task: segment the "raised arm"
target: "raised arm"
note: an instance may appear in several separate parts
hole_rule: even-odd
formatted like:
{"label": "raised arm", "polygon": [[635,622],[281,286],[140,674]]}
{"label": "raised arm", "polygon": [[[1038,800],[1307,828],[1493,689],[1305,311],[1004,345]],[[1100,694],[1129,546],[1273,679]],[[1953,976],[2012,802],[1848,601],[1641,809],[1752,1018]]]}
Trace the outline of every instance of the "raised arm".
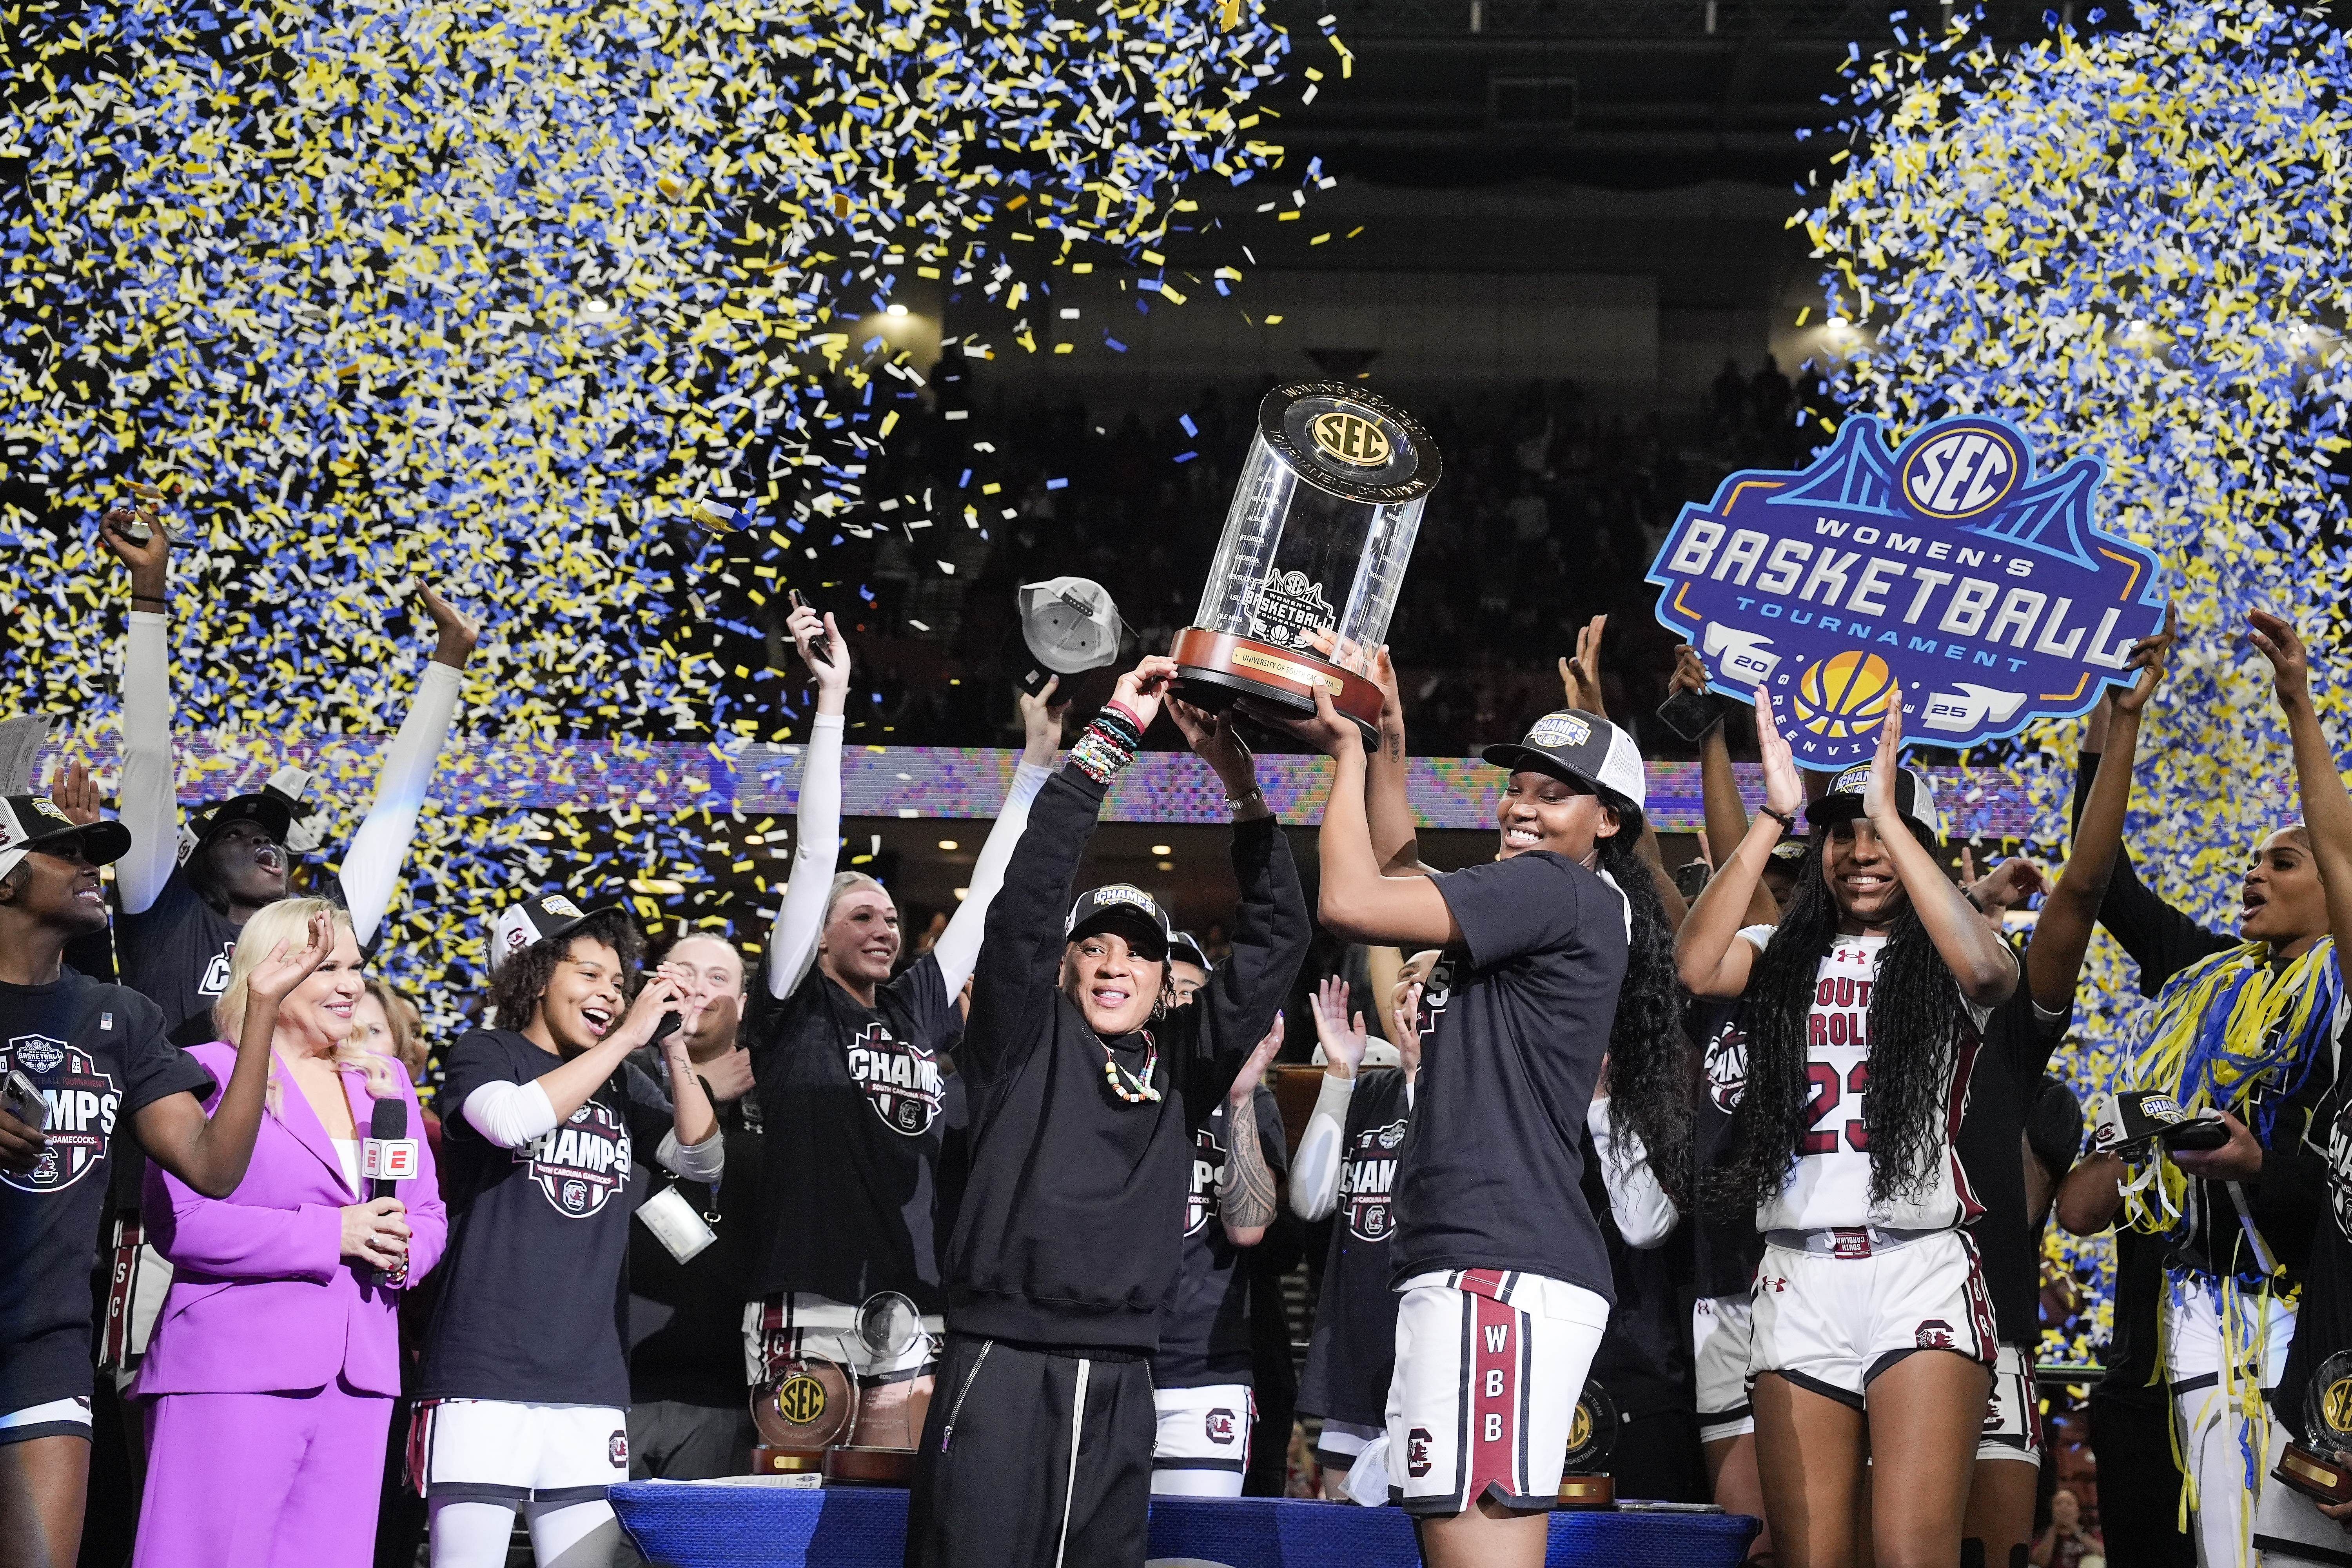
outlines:
{"label": "raised arm", "polygon": [[383,761],[373,802],[345,853],[339,877],[356,937],[363,950],[370,945],[399,885],[401,868],[413,844],[417,819],[452,724],[462,687],[462,671],[478,639],[478,625],[457,611],[428,585],[419,590],[436,629],[436,647],[421,677],[415,699]]}
{"label": "raised arm", "polygon": [[139,1110],[133,1121],[138,1139],[147,1156],[198,1194],[215,1200],[229,1196],[245,1177],[262,1113],[275,1026],[281,1000],[322,963],[334,947],[335,932],[324,911],[312,917],[306,948],[291,952],[282,940],[251,973],[247,1005],[229,1082],[209,1116],[193,1093],[168,1095]]}
{"label": "raised arm", "polygon": [[[1738,784],[1723,725],[1719,719],[1699,741],[1704,824],[1708,845],[1738,847],[1746,837],[1749,822]],[[1675,647],[1675,667],[1669,680],[1671,690],[1706,691],[1706,673],[1696,648],[1686,644]],[[1743,924],[1777,924],[1778,911],[1769,890],[1759,879],[1754,886]]]}
{"label": "raised arm", "polygon": [[1886,848],[1914,909],[1966,998],[1988,1009],[2009,998],[2020,979],[2017,958],[1913,834],[1896,808],[1895,777],[1899,767],[1902,738],[1902,691],[1899,684],[1891,690],[1864,801],[1864,809],[1881,844]]}
{"label": "raised arm", "polygon": [[121,690],[122,746],[119,786],[120,817],[133,837],[131,850],[115,864],[117,895],[124,913],[142,914],[156,902],[175,867],[180,823],[173,739],[173,716],[168,666],[168,539],[160,519],[149,518],[146,542],[134,541],[129,531],[139,516],[126,508],[108,512],[100,524],[100,542],[131,570],[132,598],[127,619]]}
{"label": "raised arm", "polygon": [[1717,999],[1733,999],[1745,993],[1756,951],[1752,943],[1739,939],[1772,851],[1805,802],[1805,792],[1788,743],[1778,730],[1769,693],[1760,685],[1756,689],[1757,724],[1766,786],[1766,806],[1721,859],[1677,934],[1675,949],[1678,974],[1685,988],[1696,995]]}
{"label": "raised arm", "polygon": [[841,805],[840,773],[850,660],[845,641],[830,613],[821,618],[812,607],[796,604],[786,623],[801,656],[811,670],[818,690],[816,709],[804,754],[795,826],[796,837],[791,878],[773,925],[766,970],[770,996],[782,1001],[794,991],[814,963],[838,858]]}
{"label": "raised arm", "polygon": [[2114,880],[2130,795],[2137,738],[2145,706],[2164,677],[2177,631],[2173,612],[2168,608],[2165,631],[2135,646],[2132,657],[2139,670],[2133,686],[2114,696],[2100,762],[2074,826],[2070,857],[2040,910],[2026,955],[2026,976],[2034,1002],[2047,1012],[2071,1011],[2088,942]]}
{"label": "raised arm", "polygon": [[1229,1149],[1217,1185],[1223,1228],[1232,1245],[1244,1247],[1258,1245],[1279,1209],[1279,1184],[1273,1159],[1265,1151],[1255,1100],[1266,1068],[1280,1049],[1285,1032],[1283,1016],[1277,1012],[1269,1029],[1245,1060],[1225,1098]]}
{"label": "raised arm", "polygon": [[1293,733],[1333,759],[1333,778],[1318,837],[1320,868],[1319,918],[1326,928],[1349,940],[1413,947],[1444,946],[1460,940],[1462,935],[1443,896],[1425,872],[1390,876],[1383,869],[1374,847],[1367,810],[1367,758],[1354,722],[1337,714],[1325,689],[1317,689],[1317,717],[1288,725]]}
{"label": "raised arm", "polygon": [[963,900],[931,950],[950,1002],[961,991],[973,970],[984,933],[987,911],[1002,886],[1007,863],[1024,832],[1033,801],[1051,773],[1051,764],[1059,739],[1065,706],[1048,706],[1059,682],[1056,676],[1034,697],[1023,693],[1018,700],[1024,728],[1024,751],[1007,796],[976,859]]}
{"label": "raised arm", "polygon": [[1425,875],[1427,868],[1419,861],[1416,825],[1409,799],[1405,723],[1398,679],[1385,644],[1376,652],[1372,675],[1383,696],[1377,749],[1368,761],[1367,816],[1376,859],[1384,875]]}
{"label": "raised arm", "polygon": [[2352,805],[2308,690],[2308,653],[2297,630],[2284,618],[2263,610],[2251,612],[2249,639],[2273,666],[2277,701],[2288,723],[2305,828],[2326,899],[2330,931],[2341,953],[2352,942]]}
{"label": "raised arm", "polygon": [[1000,894],[992,903],[975,968],[971,1010],[957,1057],[959,1068],[978,1081],[992,1075],[1040,1038],[1034,1009],[1049,1002],[1057,986],[1066,920],[1077,871],[1111,783],[1132,758],[1157,713],[1177,668],[1172,659],[1155,655],[1121,677],[1110,700],[1036,796],[1025,828],[1008,860]]}
{"label": "raised arm", "polygon": [[1307,1221],[1319,1220],[1335,1209],[1343,1163],[1348,1112],[1367,1040],[1363,1014],[1355,1014],[1351,1027],[1347,1010],[1349,991],[1344,978],[1328,976],[1308,997],[1326,1059],[1318,1099],[1302,1135],[1291,1172],[1289,1200],[1294,1213]]}
{"label": "raised arm", "polygon": [[1242,894],[1234,925],[1231,954],[1194,1000],[1204,1011],[1203,1036],[1216,1053],[1233,1058],[1256,1045],[1277,1015],[1304,962],[1313,932],[1298,876],[1281,826],[1273,817],[1255,782],[1254,758],[1223,715],[1211,723],[1202,712],[1176,702],[1171,710],[1198,755],[1218,773],[1235,812],[1231,860]]}

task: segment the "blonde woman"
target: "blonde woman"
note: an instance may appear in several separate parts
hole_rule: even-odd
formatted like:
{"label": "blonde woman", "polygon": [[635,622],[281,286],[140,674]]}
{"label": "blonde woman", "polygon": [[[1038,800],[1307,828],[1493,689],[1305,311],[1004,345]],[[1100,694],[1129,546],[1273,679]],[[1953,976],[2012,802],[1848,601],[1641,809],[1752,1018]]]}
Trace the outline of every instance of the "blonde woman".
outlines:
{"label": "blonde woman", "polygon": [[[327,958],[278,1004],[262,1123],[244,1180],[224,1199],[206,1198],[161,1167],[150,1167],[144,1203],[155,1242],[177,1271],[140,1378],[139,1393],[153,1399],[150,1458],[134,1563],[175,1568],[362,1565],[371,1562],[387,1429],[400,1386],[397,1293],[433,1268],[442,1253],[447,1226],[413,1087],[398,1061],[365,1047],[354,1021],[365,988],[361,953],[348,915],[319,899],[269,903],[248,920],[214,1018],[224,1037],[240,1033],[257,966],[282,942],[331,943]],[[361,1147],[380,1099],[403,1102],[418,1162],[396,1196],[368,1199],[362,1182]],[[194,1047],[192,1054],[225,1083],[235,1049],[221,1042]]]}
{"label": "blonde woman", "polygon": [[[935,1221],[940,1151],[961,1089],[944,1068],[963,1023],[957,1001],[973,970],[989,910],[1059,741],[1061,708],[1049,706],[1056,686],[1020,699],[1025,750],[996,822],[974,858],[964,900],[931,948],[901,971],[902,935],[893,898],[872,876],[836,869],[849,651],[834,620],[803,605],[787,624],[818,690],[797,808],[798,847],[741,1038],[749,1049],[767,1140],[761,1206],[769,1222],[755,1258],[744,1321],[748,1373],[763,1383],[788,1356],[816,1353],[853,1366],[869,1388],[864,1408],[878,1414],[906,1395],[927,1396],[943,1304]],[[888,1364],[869,1362],[854,1328],[859,1304],[885,1290],[908,1298],[930,1331]]]}

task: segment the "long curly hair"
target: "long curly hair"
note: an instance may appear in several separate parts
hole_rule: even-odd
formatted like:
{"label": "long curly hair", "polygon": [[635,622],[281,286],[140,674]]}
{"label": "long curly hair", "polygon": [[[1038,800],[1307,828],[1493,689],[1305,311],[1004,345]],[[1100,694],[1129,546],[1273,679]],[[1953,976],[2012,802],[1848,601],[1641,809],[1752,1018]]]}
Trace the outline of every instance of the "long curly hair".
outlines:
{"label": "long curly hair", "polygon": [[1647,862],[1638,850],[1642,816],[1629,800],[1603,790],[1600,799],[1618,813],[1618,833],[1596,841],[1597,868],[1609,873],[1629,901],[1632,921],[1628,969],[1620,994],[1611,1037],[1610,1113],[1612,1131],[1622,1137],[1628,1130],[1639,1136],[1660,1184],[1679,1205],[1688,1202],[1692,1149],[1694,1053],[1684,1031],[1682,1003],[1674,954],[1675,938]]}
{"label": "long curly hair", "polygon": [[635,921],[623,910],[605,909],[559,938],[536,942],[507,956],[494,972],[488,992],[488,1011],[495,1027],[517,1032],[527,1028],[557,966],[577,941],[600,940],[611,947],[621,962],[624,1004],[634,1000],[639,986],[644,939]]}
{"label": "long curly hair", "polygon": [[[1838,938],[1841,912],[1822,870],[1828,832],[1817,831],[1799,864],[1790,901],[1770,942],[1757,958],[1742,1001],[1747,1043],[1746,1086],[1732,1118],[1728,1148],[1705,1178],[1706,1204],[1727,1218],[1752,1213],[1784,1185],[1809,1127],[1808,1027],[1821,962]],[[1951,1072],[1966,1026],[1954,977],[1906,897],[1887,934],[1868,1006],[1869,1079],[1864,1108],[1874,1205],[1922,1190],[1940,1153]]]}

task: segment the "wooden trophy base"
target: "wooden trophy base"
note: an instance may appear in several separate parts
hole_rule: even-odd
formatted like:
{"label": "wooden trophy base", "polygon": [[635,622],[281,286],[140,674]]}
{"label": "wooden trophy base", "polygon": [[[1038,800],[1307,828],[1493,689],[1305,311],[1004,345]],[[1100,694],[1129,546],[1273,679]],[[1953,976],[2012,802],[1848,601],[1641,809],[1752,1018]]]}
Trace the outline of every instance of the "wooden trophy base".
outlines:
{"label": "wooden trophy base", "polygon": [[824,1476],[828,1484],[866,1485],[909,1488],[913,1479],[915,1454],[911,1449],[842,1446],[824,1451],[823,1465]]}
{"label": "wooden trophy base", "polygon": [[2332,1505],[2352,1501],[2352,1468],[2315,1453],[2297,1444],[2286,1444],[2279,1464],[2273,1473],[2273,1478],[2317,1501]]}
{"label": "wooden trophy base", "polygon": [[1263,715],[1276,718],[1305,717],[1314,712],[1314,690],[1318,683],[1329,691],[1335,709],[1357,721],[1370,743],[1377,738],[1382,701],[1379,688],[1370,681],[1311,655],[1199,627],[1189,627],[1176,635],[1171,653],[1181,668],[1176,685],[1184,700],[1217,711],[1239,702],[1245,712],[1255,708]]}
{"label": "wooden trophy base", "polygon": [[1559,1490],[1557,1507],[1563,1510],[1595,1509],[1612,1508],[1615,1502],[1612,1477],[1607,1474],[1563,1474]]}
{"label": "wooden trophy base", "polygon": [[762,1444],[751,1449],[751,1472],[759,1476],[783,1478],[788,1484],[814,1489],[820,1487],[824,1479],[825,1450],[778,1447]]}

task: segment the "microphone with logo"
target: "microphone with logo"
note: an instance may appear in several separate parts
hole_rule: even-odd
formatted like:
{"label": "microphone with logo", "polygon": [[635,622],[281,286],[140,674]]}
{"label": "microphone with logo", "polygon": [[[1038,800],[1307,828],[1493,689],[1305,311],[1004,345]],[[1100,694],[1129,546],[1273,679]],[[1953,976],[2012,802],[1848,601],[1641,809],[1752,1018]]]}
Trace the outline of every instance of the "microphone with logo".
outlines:
{"label": "microphone with logo", "polygon": [[[407,1108],[404,1100],[380,1099],[373,1103],[369,1136],[362,1145],[362,1172],[369,1201],[397,1196],[396,1184],[418,1174],[420,1157],[417,1141],[407,1137]],[[361,1280],[397,1289],[405,1286],[408,1262],[404,1255],[395,1268],[388,1272],[369,1264],[360,1267]]]}

